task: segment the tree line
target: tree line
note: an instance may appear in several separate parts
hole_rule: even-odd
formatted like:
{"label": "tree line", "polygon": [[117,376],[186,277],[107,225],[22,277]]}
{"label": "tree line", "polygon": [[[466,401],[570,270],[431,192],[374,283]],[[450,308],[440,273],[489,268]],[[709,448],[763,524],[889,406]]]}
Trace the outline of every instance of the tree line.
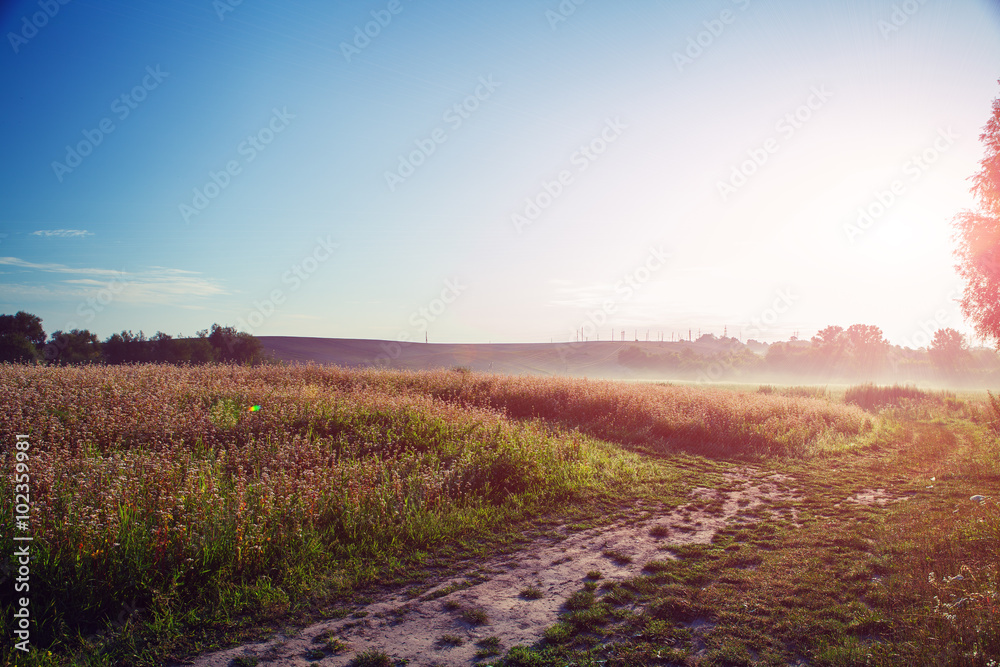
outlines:
{"label": "tree line", "polygon": [[892,345],[885,339],[880,328],[873,325],[856,324],[846,328],[833,325],[824,328],[809,340],[794,340],[766,345],[750,341],[745,344],[734,338],[720,338],[707,333],[695,341],[701,352],[683,343],[673,344],[662,350],[655,346],[629,346],[619,352],[618,363],[639,372],[658,373],[690,379],[705,378],[712,381],[727,380],[771,379],[790,376],[815,381],[914,381],[923,379],[992,381],[1000,378],[1000,357],[990,349],[971,349],[961,332],[951,328],[939,328],[928,347],[916,350]]}
{"label": "tree line", "polygon": [[211,328],[197,332],[194,337],[173,337],[160,331],[148,338],[141,330],[137,335],[128,330],[113,334],[103,341],[88,330],[56,331],[47,335],[38,316],[22,311],[12,315],[0,315],[0,362],[21,363],[44,363],[60,365],[101,363],[114,364],[137,363],[182,363],[201,364],[214,362],[235,363],[260,363],[266,359],[260,341],[249,333],[241,332],[232,327],[213,324]]}

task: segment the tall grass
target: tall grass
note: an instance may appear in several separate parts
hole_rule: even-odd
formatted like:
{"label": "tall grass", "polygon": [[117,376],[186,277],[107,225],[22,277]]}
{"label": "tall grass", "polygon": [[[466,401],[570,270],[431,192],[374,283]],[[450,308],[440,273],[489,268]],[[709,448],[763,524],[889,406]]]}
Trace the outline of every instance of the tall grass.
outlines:
{"label": "tall grass", "polygon": [[[98,632],[128,604],[162,627],[172,627],[182,609],[191,617],[216,618],[288,608],[311,597],[318,581],[354,583],[474,530],[488,529],[529,508],[569,501],[590,489],[625,489],[659,473],[638,456],[595,438],[661,453],[679,449],[728,456],[799,455],[829,438],[852,438],[872,431],[873,418],[859,409],[818,400],[674,387],[638,386],[580,380],[490,376],[462,372],[412,373],[315,367],[137,366],[58,368],[0,365],[0,442],[12,443],[16,434],[30,434],[32,569],[32,597],[47,604],[35,617],[34,645],[55,645]],[[8,447],[0,457],[0,512],[13,514],[13,455]],[[6,589],[0,599],[5,630],[10,630],[13,603]],[[0,548],[12,554],[11,535],[0,536]]]}
{"label": "tall grass", "polygon": [[844,402],[856,405],[864,409],[871,411],[890,406],[898,407],[910,402],[923,401],[942,403],[946,397],[955,398],[954,393],[942,392],[930,392],[921,390],[913,386],[896,385],[888,386],[881,386],[869,383],[868,384],[852,386],[845,391]]}
{"label": "tall grass", "polygon": [[490,375],[447,372],[404,373],[377,371],[350,371],[333,369],[325,379],[338,387],[369,386],[386,393],[415,392],[463,407],[494,410],[517,420],[541,420],[581,431],[595,437],[648,451],[669,452],[679,450],[715,456],[742,457],[809,454],[814,446],[838,438],[853,438],[872,432],[878,422],[862,410],[813,397],[754,394],[699,387],[617,383],[582,379]]}
{"label": "tall grass", "polygon": [[712,456],[735,457],[753,457],[799,455],[810,453],[815,445],[836,437],[852,438],[871,432],[875,421],[858,409],[811,398],[762,395],[688,386],[623,385],[611,382],[519,377],[479,376],[457,386],[443,386],[432,390],[444,399],[472,406],[488,406],[520,419],[540,418],[580,430],[599,438],[656,452],[684,451]]}
{"label": "tall grass", "polygon": [[[911,664],[996,665],[1000,659],[1000,505],[995,491],[1000,487],[1000,446],[995,435],[986,429],[943,425],[938,422],[913,425],[913,435],[905,453],[907,459],[922,464],[923,469],[935,472],[935,486],[929,486],[927,495],[899,505],[895,520],[887,523],[879,544],[894,566],[889,576],[879,583],[879,603],[897,618],[899,644],[912,654]],[[940,501],[932,497],[942,493]]]}

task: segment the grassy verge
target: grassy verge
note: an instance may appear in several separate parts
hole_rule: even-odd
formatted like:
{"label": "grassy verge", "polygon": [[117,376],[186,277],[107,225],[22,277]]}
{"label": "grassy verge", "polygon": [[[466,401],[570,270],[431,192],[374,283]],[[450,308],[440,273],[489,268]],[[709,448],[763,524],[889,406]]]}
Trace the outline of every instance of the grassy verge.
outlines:
{"label": "grassy verge", "polygon": [[[761,462],[756,475],[785,474],[797,497],[783,507],[759,508],[759,522],[732,525],[716,534],[711,544],[676,548],[672,556],[647,563],[643,575],[587,595],[587,587],[567,600],[567,610],[538,646],[513,648],[497,665],[673,665],[969,665],[992,667],[1000,662],[1000,606],[997,581],[1000,562],[1000,506],[995,495],[1000,481],[1000,448],[993,433],[970,421],[950,418],[945,405],[936,419],[896,423],[893,436],[877,448],[814,459]],[[768,512],[773,509],[795,510],[782,519]]]}
{"label": "grassy verge", "polygon": [[[318,369],[155,367],[34,368],[0,365],[4,421],[0,429],[3,442],[14,442],[16,434],[29,434],[32,642],[34,650],[24,664],[58,664],[75,658],[90,664],[161,664],[166,659],[244,636],[258,626],[323,610],[378,582],[398,582],[418,571],[515,540],[512,528],[549,511],[592,502],[663,478],[659,469],[637,456],[587,436],[541,423],[513,421],[494,411],[460,407],[417,393],[389,393],[368,387],[331,388]],[[15,453],[9,448],[0,459],[0,511],[14,515]],[[14,598],[7,587],[0,599],[4,636],[13,636]],[[0,547],[13,555],[12,531],[5,532]],[[3,661],[20,657],[7,644]]]}
{"label": "grassy verge", "polygon": [[422,373],[333,371],[324,379],[330,387],[347,388],[361,385],[375,387],[386,395],[415,392],[463,408],[495,410],[515,420],[543,420],[648,454],[660,455],[683,452],[715,457],[744,458],[809,455],[838,441],[874,440],[882,426],[881,419],[859,408],[832,402],[811,392],[789,395],[737,392],[704,387],[589,381],[585,379],[487,375],[444,371]]}
{"label": "grassy verge", "polygon": [[[510,652],[504,664],[548,664],[531,661],[608,659],[627,665],[664,659],[718,663],[832,657],[882,642],[882,629],[915,628],[913,586],[902,582],[884,605],[872,577],[892,582],[894,568],[937,552],[934,534],[898,553],[878,547],[918,534],[932,512],[916,480],[935,455],[955,479],[989,483],[996,453],[982,428],[990,419],[954,421],[961,411],[943,411],[950,423],[899,426],[899,413],[867,411],[803,391],[781,395],[571,380],[484,376],[459,372],[410,373],[305,367],[195,367],[32,368],[0,367],[0,437],[6,444],[23,432],[30,435],[32,653],[16,664],[154,665],[349,610],[369,598],[379,585],[420,587],[420,581],[463,570],[465,560],[516,548],[557,522],[584,524],[619,513],[640,498],[682,496],[722,468],[705,454],[794,476],[806,497],[795,506],[797,526],[773,520],[720,532],[712,546],[678,549],[679,559],[650,564],[642,578],[607,589],[593,582],[573,598],[567,618],[547,634],[546,646]],[[913,491],[914,525],[891,523],[876,509],[841,502],[873,479]],[[969,578],[982,583],[970,600],[946,609],[993,609],[996,567],[969,561]],[[15,457],[6,449],[0,460],[0,511],[14,514]],[[965,531],[994,546],[988,515],[969,515]],[[8,587],[0,596],[3,631],[12,636],[14,600]],[[972,451],[976,466],[954,463],[954,453]],[[10,532],[0,537],[0,548],[11,555],[14,546]],[[3,663],[23,658],[4,645]]]}

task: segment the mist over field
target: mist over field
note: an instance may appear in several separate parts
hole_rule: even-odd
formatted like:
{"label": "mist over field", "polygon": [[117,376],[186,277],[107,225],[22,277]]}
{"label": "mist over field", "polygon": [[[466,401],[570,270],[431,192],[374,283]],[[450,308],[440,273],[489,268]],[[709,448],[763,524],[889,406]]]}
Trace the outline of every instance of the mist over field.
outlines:
{"label": "mist over field", "polygon": [[497,4],[433,0],[15,0],[0,4],[0,118],[6,131],[0,170],[0,583],[0,666],[388,667],[907,666],[996,667],[1000,654],[1000,9],[998,0],[513,0]]}

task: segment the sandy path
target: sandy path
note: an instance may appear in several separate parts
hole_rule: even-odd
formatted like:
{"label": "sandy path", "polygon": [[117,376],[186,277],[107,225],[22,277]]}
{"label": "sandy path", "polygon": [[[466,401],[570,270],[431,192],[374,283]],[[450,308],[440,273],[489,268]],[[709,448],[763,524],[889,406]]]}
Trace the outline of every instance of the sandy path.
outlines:
{"label": "sandy path", "polygon": [[[497,636],[502,653],[517,644],[530,645],[540,640],[545,629],[556,622],[565,598],[582,587],[589,571],[600,570],[604,581],[618,581],[637,576],[648,561],[672,558],[670,546],[710,542],[717,531],[730,523],[761,520],[747,515],[774,502],[796,500],[794,492],[782,489],[795,480],[781,476],[759,477],[754,469],[743,469],[727,474],[730,490],[693,488],[690,502],[669,512],[656,514],[651,507],[636,506],[634,519],[578,532],[563,526],[555,530],[559,537],[547,538],[505,558],[490,559],[466,576],[440,582],[417,599],[407,599],[402,591],[386,595],[363,608],[367,615],[319,622],[295,634],[197,657],[192,664],[198,667],[228,667],[238,655],[259,657],[260,665],[283,666],[302,665],[347,666],[358,652],[380,649],[397,659],[409,659],[409,666],[467,666],[476,663],[477,641]],[[466,610],[483,610],[489,619],[485,625],[472,625],[462,617]],[[331,635],[347,645],[345,650],[331,654],[322,640]],[[543,592],[541,599],[527,600],[519,592],[531,585]],[[434,592],[456,583],[469,586],[434,599]],[[665,536],[655,537],[649,533],[653,525],[670,527]],[[446,645],[439,640],[447,634],[461,640],[461,646]],[[608,550],[629,556],[632,562],[617,561]]]}

